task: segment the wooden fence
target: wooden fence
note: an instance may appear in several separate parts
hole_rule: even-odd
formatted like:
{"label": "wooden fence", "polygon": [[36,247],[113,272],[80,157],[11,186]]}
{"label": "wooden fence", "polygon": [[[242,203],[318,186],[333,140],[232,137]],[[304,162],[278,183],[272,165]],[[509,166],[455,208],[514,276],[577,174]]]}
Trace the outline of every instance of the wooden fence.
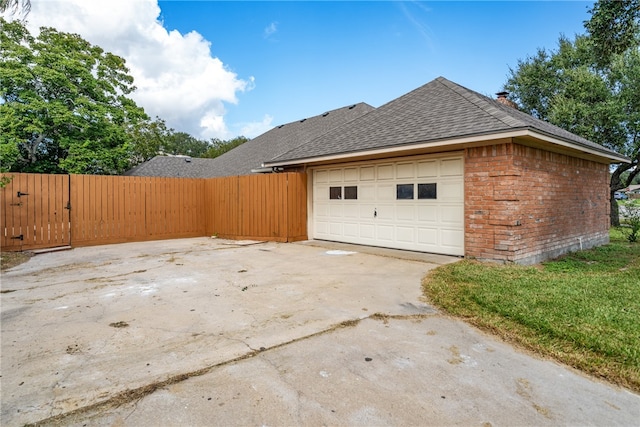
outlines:
{"label": "wooden fence", "polygon": [[246,239],[278,241],[282,242],[302,240],[307,238],[306,220],[307,216],[306,193],[306,175],[298,173],[275,174],[239,176],[206,180],[207,230],[209,234],[225,238],[237,239],[242,238]]}
{"label": "wooden fence", "polygon": [[0,214],[1,250],[25,250],[64,246],[84,246],[139,241],[215,235],[233,239],[256,239],[286,242],[306,239],[306,174],[287,173],[210,179],[167,178],[78,175],[11,174],[12,180],[2,191],[2,210]]}
{"label": "wooden fence", "polygon": [[73,246],[83,246],[125,242],[203,236],[206,231],[203,194],[205,181],[199,179],[105,176],[81,175],[71,175],[71,242]]}
{"label": "wooden fence", "polygon": [[70,245],[70,212],[69,207],[70,175],[14,174],[10,174],[14,177],[7,186],[1,190],[0,235],[0,243],[2,250],[8,250],[17,251]]}

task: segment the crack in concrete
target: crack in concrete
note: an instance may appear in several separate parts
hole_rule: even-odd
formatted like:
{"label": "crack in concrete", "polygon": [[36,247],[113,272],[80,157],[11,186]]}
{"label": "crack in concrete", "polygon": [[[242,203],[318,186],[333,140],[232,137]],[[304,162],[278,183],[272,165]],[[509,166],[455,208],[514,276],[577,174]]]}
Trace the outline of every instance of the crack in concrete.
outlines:
{"label": "crack in concrete", "polygon": [[265,352],[278,349],[289,345],[333,332],[345,328],[355,327],[363,320],[369,319],[388,322],[388,319],[403,320],[423,319],[435,316],[435,313],[396,315],[381,313],[375,313],[365,317],[343,321],[333,325],[326,329],[304,336],[293,339],[267,348],[254,349],[243,340],[226,337],[224,338],[241,342],[251,350],[240,356],[195,370],[190,372],[174,375],[166,379],[152,383],[133,389],[128,389],[117,393],[108,399],[67,412],[63,413],[32,423],[25,424],[25,427],[36,427],[50,425],[60,425],[74,417],[121,406],[130,403],[134,403],[162,388],[185,381],[193,377],[198,377],[209,373],[218,368],[252,358]]}

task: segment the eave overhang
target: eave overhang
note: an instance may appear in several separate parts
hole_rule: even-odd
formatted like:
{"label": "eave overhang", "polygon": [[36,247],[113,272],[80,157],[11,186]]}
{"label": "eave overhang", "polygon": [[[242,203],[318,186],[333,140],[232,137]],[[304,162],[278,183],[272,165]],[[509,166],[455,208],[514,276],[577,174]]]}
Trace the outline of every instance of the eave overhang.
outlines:
{"label": "eave overhang", "polygon": [[602,151],[594,147],[589,147],[569,141],[529,128],[524,128],[504,132],[472,135],[463,137],[427,141],[373,149],[340,153],[279,161],[270,161],[263,163],[262,167],[284,167],[288,166],[322,164],[342,162],[364,158],[374,158],[393,157],[421,151],[433,152],[438,149],[445,151],[458,150],[471,146],[487,145],[497,140],[514,139],[529,145],[550,145],[559,151],[598,160],[604,163],[630,163],[631,159],[602,147]]}

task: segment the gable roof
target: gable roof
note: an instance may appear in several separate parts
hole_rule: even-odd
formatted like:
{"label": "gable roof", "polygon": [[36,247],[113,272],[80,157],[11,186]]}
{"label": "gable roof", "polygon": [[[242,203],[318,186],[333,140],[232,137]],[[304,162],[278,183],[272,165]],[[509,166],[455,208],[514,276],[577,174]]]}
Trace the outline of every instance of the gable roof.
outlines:
{"label": "gable roof", "polygon": [[171,177],[194,178],[204,178],[209,172],[213,159],[193,158],[185,156],[156,156],[148,161],[140,164],[125,172],[124,175],[129,176]]}
{"label": "gable roof", "polygon": [[261,135],[233,149],[214,159],[208,177],[243,175],[251,174],[253,170],[261,168],[263,163],[312,140],[339,126],[350,122],[375,109],[366,103],[359,103],[322,113],[323,114],[277,126]]}
{"label": "gable roof", "polygon": [[213,159],[203,158],[192,158],[181,156],[158,156],[127,171],[124,175],[143,176],[204,178],[252,174],[252,170],[261,168],[264,162],[284,153],[321,135],[336,127],[349,122],[373,110],[373,107],[365,103],[359,103],[329,111],[319,115],[278,126]]}
{"label": "gable roof", "polygon": [[504,136],[515,131],[525,134],[533,132],[537,135],[578,150],[588,151],[615,161],[628,161],[624,156],[553,125],[538,119],[450,81],[442,77],[438,78],[378,108],[346,125],[340,126],[309,142],[272,159],[266,166],[276,166],[309,162],[322,158],[347,157],[356,153],[365,153],[383,149],[400,149],[418,144],[433,145],[445,145],[451,141],[474,137]]}

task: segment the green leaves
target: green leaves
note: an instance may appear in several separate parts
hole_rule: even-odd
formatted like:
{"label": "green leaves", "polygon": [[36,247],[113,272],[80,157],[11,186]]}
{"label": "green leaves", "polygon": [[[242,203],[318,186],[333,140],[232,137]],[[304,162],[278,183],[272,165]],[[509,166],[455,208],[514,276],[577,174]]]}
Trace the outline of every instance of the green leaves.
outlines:
{"label": "green leaves", "polygon": [[[539,50],[535,55],[518,62],[516,69],[511,69],[505,89],[509,91],[521,110],[625,155],[631,159],[633,163],[618,165],[611,178],[611,192],[628,186],[640,170],[640,0],[616,1],[599,0],[591,11],[592,17],[585,25],[588,33],[570,40],[563,36],[559,38],[558,48],[554,51]],[[612,201],[612,224],[618,224],[615,201]],[[625,180],[620,179],[624,172]]]}
{"label": "green leaves", "polygon": [[623,53],[633,47],[638,47],[640,43],[638,35],[640,31],[640,0],[608,1],[601,0],[597,2],[590,11],[592,18],[584,23],[593,43],[594,57],[598,66],[605,67],[612,61],[612,57]]}
{"label": "green leaves", "polygon": [[0,150],[3,154],[2,170],[58,173],[62,172],[116,174],[123,172],[130,167],[130,131],[140,123],[149,120],[145,112],[126,96],[134,90],[133,81],[123,59],[87,42],[78,35],[59,32],[52,28],[42,28],[38,37],[33,37],[19,21],[7,22],[0,18]]}

